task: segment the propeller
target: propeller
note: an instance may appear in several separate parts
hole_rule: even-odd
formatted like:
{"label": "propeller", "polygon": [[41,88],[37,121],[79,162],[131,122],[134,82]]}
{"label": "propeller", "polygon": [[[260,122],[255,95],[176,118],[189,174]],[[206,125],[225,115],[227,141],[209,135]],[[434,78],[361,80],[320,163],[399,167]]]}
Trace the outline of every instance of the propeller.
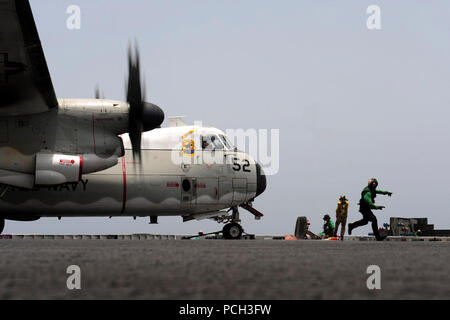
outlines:
{"label": "propeller", "polygon": [[104,95],[103,91],[101,94],[100,91],[98,83],[95,88],[95,99],[104,99]]}
{"label": "propeller", "polygon": [[164,119],[164,112],[157,106],[151,103],[145,102],[145,81],[143,88],[141,84],[140,58],[139,51],[136,43],[133,53],[131,45],[129,45],[128,52],[128,80],[126,86],[126,95],[129,106],[129,135],[132,147],[134,157],[141,158],[141,137],[143,132],[149,131],[160,127]]}

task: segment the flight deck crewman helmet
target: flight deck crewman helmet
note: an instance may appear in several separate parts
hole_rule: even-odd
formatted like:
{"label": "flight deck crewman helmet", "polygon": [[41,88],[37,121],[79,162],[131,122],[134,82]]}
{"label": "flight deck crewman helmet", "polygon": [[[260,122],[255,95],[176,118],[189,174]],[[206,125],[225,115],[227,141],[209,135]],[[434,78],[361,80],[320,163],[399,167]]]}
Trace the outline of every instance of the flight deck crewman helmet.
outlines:
{"label": "flight deck crewman helmet", "polygon": [[378,182],[377,179],[373,178],[369,180],[368,185],[370,187],[376,188],[378,186]]}

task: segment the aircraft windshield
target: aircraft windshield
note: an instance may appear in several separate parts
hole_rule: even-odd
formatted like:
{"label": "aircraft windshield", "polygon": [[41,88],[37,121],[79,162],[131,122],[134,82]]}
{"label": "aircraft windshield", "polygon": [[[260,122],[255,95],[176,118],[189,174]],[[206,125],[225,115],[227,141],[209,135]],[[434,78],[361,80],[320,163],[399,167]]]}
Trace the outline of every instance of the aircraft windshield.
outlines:
{"label": "aircraft windshield", "polygon": [[233,149],[232,143],[230,141],[225,135],[220,135],[220,137],[222,140],[222,141],[227,149]]}
{"label": "aircraft windshield", "polygon": [[223,144],[217,135],[208,135],[210,136],[206,136],[202,137],[202,149],[205,150],[220,150],[224,149],[224,145]]}

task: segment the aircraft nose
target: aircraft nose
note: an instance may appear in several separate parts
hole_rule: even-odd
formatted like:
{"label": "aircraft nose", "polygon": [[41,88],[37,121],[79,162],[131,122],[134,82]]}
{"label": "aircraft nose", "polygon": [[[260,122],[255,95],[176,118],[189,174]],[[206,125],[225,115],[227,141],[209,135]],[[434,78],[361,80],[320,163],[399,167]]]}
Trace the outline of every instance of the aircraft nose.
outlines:
{"label": "aircraft nose", "polygon": [[267,184],[266,177],[262,168],[259,163],[256,163],[257,182],[257,186],[256,197],[263,193],[266,189]]}

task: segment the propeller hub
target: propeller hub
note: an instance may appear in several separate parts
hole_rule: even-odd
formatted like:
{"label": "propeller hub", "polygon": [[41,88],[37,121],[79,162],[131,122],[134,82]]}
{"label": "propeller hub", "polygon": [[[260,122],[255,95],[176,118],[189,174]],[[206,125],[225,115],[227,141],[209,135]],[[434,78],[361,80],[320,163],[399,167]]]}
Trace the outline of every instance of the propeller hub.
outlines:
{"label": "propeller hub", "polygon": [[160,128],[162,123],[164,120],[165,116],[163,111],[161,108],[154,104],[146,102],[143,102],[143,107],[142,120],[143,130],[144,132],[152,130],[158,128]]}

